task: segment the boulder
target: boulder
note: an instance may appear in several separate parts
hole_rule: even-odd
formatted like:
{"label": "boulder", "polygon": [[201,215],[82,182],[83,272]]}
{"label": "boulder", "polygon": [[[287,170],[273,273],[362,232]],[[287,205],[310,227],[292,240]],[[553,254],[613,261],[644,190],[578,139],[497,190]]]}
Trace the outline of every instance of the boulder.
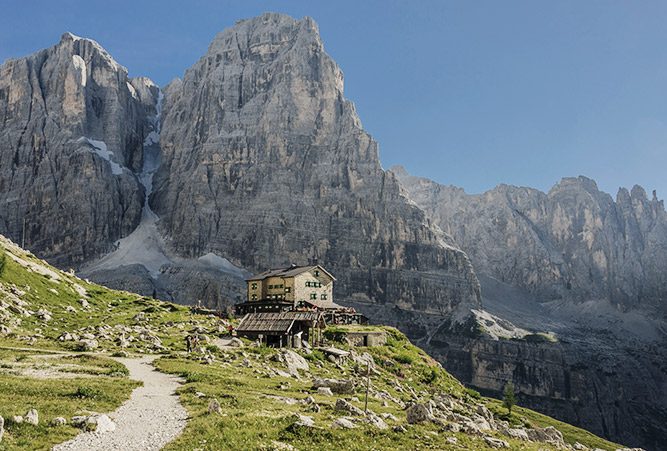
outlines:
{"label": "boulder", "polygon": [[299,375],[299,371],[307,372],[310,370],[308,362],[300,355],[295,352],[291,350],[283,350],[281,353],[281,359],[287,367],[289,373],[297,378]]}
{"label": "boulder", "polygon": [[39,424],[39,415],[37,410],[35,409],[30,409],[26,414],[24,417],[25,422],[30,424],[37,425]]}
{"label": "boulder", "polygon": [[346,412],[350,414],[360,416],[364,416],[364,412],[344,399],[338,399],[333,410],[338,411]]}
{"label": "boulder", "polygon": [[2,442],[2,440],[4,433],[4,419],[1,415],[0,418],[0,442]]}
{"label": "boulder", "polygon": [[562,433],[556,429],[552,426],[547,426],[549,427],[543,428],[527,429],[526,431],[528,436],[531,441],[535,441],[549,443],[556,446],[565,446]]}
{"label": "boulder", "polygon": [[242,340],[236,337],[233,337],[229,342],[228,346],[240,348],[244,347],[244,344]]}
{"label": "boulder", "polygon": [[520,440],[526,441],[530,440],[527,432],[526,429],[520,428],[508,428],[503,430],[503,433],[509,437]]}
{"label": "boulder", "polygon": [[431,421],[433,419],[433,415],[431,411],[427,405],[422,403],[413,403],[407,410],[407,422],[410,424],[417,424]]}

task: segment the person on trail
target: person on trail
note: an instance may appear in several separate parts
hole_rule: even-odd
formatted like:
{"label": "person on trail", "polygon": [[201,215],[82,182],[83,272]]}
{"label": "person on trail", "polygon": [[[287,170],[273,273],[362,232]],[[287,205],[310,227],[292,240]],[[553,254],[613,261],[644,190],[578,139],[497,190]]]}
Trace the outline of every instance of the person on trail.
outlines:
{"label": "person on trail", "polygon": [[186,347],[187,351],[188,354],[192,352],[192,337],[191,335],[187,335],[185,339],[186,343]]}
{"label": "person on trail", "polygon": [[191,345],[192,349],[196,350],[198,349],[200,340],[198,335],[194,335],[193,337],[192,335],[192,340]]}

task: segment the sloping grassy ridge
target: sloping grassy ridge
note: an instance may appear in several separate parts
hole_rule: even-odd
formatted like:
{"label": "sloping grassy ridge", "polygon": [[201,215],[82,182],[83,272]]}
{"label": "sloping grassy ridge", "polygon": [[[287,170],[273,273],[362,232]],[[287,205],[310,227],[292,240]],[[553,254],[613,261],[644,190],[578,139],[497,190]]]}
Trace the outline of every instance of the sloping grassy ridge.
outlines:
{"label": "sloping grassy ridge", "polygon": [[[164,354],[155,364],[161,371],[181,375],[185,381],[178,394],[191,416],[183,435],[170,444],[166,449],[302,449],[494,449],[484,436],[506,441],[512,449],[532,450],[557,448],[547,443],[529,442],[511,438],[496,430],[478,434],[452,430],[442,422],[407,423],[406,406],[413,402],[424,403],[437,399],[453,403],[456,414],[470,414],[481,405],[491,410],[498,421],[507,421],[510,427],[557,427],[571,446],[577,441],[591,448],[615,450],[618,446],[572,426],[528,410],[517,407],[510,418],[496,400],[483,398],[467,389],[422,350],[412,345],[398,330],[382,326],[388,337],[386,346],[352,349],[342,341],[330,343],[340,349],[353,351],[352,356],[333,363],[322,350],[297,351],[308,364],[308,370],[290,376],[281,351],[246,343],[243,348],[217,348],[211,341],[226,331],[226,323],[217,317],[192,314],[188,308],[96,285],[54,268],[0,236],[0,413],[6,420],[35,406],[43,419],[38,427],[7,423],[0,449],[48,449],[52,444],[66,440],[78,431],[73,427],[51,427],[48,422],[57,416],[68,417],[82,410],[105,412],[116,409],[136,385],[103,356],[118,352]],[[345,399],[353,406],[363,410],[368,356],[374,368],[370,378],[368,409],[387,424],[386,430],[334,408],[338,399]],[[354,387],[351,393],[329,395],[313,389],[313,380],[320,378],[351,380]],[[194,330],[212,340],[204,344],[205,352],[188,355],[184,353],[184,336]],[[63,370],[80,377],[59,378],[58,373],[47,379],[26,375],[27,369]],[[90,348],[85,357],[61,356],[45,359],[45,350],[75,352]],[[340,417],[351,417],[354,428],[332,427]],[[311,417],[315,427],[297,426],[298,415]],[[214,399],[220,406],[219,412],[209,413],[209,406]],[[336,328],[330,336],[344,337],[344,328]]]}

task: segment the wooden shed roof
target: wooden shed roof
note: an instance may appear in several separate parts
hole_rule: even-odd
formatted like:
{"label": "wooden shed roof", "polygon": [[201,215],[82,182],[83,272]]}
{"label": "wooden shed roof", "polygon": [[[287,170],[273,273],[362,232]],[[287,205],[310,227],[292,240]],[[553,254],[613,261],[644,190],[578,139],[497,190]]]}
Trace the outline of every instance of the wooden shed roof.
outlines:
{"label": "wooden shed roof", "polygon": [[317,312],[299,312],[289,311],[291,312],[267,313],[252,313],[246,314],[237,328],[238,333],[245,333],[249,332],[260,333],[288,333],[295,322],[299,322],[303,321],[310,322],[318,322],[323,321],[321,313]]}

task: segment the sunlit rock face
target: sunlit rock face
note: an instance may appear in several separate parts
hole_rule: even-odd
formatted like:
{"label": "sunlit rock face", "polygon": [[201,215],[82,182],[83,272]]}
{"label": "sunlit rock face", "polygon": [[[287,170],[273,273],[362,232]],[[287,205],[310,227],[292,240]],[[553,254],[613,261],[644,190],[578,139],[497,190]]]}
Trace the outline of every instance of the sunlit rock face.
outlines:
{"label": "sunlit rock face", "polygon": [[664,203],[655,197],[649,199],[642,187],[636,186],[630,191],[620,188],[615,201],[606,193],[599,191],[594,181],[583,177],[564,179],[547,193],[528,188],[503,185],[479,195],[468,195],[460,188],[440,185],[428,180],[409,175],[398,167],[395,172],[413,200],[442,228],[451,235],[470,257],[477,271],[510,285],[525,288],[539,301],[559,299],[582,301],[593,299],[605,299],[622,311],[639,308],[656,312],[664,316],[667,312],[667,223]]}
{"label": "sunlit rock face", "polygon": [[498,340],[486,333],[474,333],[487,327],[483,320],[469,329],[433,326],[417,327],[412,335],[423,340],[426,348],[459,378],[486,392],[500,397],[505,382],[514,381],[521,403],[619,442],[660,451],[667,442],[667,391],[666,313],[667,309],[667,217],[663,204],[654,193],[650,200],[642,188],[620,189],[615,201],[588,178],[565,178],[546,194],[535,189],[502,185],[481,195],[467,195],[462,189],[411,176],[403,168],[392,168],[407,194],[439,225],[450,233],[472,260],[481,283],[483,308],[532,332],[551,332],[556,339],[555,343],[539,335]]}
{"label": "sunlit rock face", "polygon": [[204,56],[178,80],[166,87],[161,136],[162,164],[155,178],[151,206],[161,218],[160,227],[175,251],[181,255],[194,257],[210,252],[225,256],[236,264],[252,270],[316,259],[335,274],[338,299],[351,298],[372,303],[395,304],[433,313],[445,313],[462,304],[473,306],[479,302],[479,286],[468,260],[447,235],[428,223],[423,213],[403,196],[393,175],[381,170],[376,143],[363,129],[352,103],[343,97],[343,75],[333,60],[325,53],[316,24],[309,18],[298,20],[280,14],[268,14],[241,22],[217,35]]}
{"label": "sunlit rock face", "polygon": [[142,143],[150,125],[146,121],[149,105],[154,104],[147,79],[135,80],[128,79],[126,69],[121,66],[96,42],[65,33],[58,44],[24,58],[9,60],[0,67],[0,206],[0,232],[22,243],[25,218],[25,246],[63,265],[73,265],[108,249],[111,242],[132,230],[140,220],[143,192],[133,173],[142,165]]}

